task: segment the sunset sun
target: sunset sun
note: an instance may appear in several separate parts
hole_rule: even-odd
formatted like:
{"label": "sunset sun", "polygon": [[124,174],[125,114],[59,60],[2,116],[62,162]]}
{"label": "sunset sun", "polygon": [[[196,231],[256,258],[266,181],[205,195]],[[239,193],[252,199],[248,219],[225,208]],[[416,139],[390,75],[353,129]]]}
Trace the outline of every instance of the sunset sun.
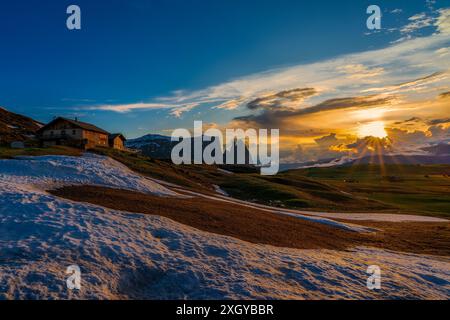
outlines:
{"label": "sunset sun", "polygon": [[360,138],[364,138],[365,137],[370,136],[378,138],[385,138],[387,135],[387,133],[384,126],[384,122],[382,121],[375,121],[373,122],[368,123],[364,124],[361,124],[358,129],[357,134]]}

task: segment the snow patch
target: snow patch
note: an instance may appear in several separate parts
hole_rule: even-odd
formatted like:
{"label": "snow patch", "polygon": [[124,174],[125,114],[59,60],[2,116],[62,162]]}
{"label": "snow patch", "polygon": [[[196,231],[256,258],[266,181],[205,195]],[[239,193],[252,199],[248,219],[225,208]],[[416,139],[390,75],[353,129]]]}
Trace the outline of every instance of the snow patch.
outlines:
{"label": "snow patch", "polygon": [[60,156],[20,157],[14,159],[0,160],[0,182],[41,189],[42,190],[69,185],[95,185],[132,190],[160,195],[176,196],[176,193],[163,186],[132,171],[124,165],[108,157],[87,153],[80,157]]}
{"label": "snow patch", "polygon": [[213,185],[214,188],[216,192],[217,193],[224,196],[228,197],[229,195],[226,191],[220,188],[221,187],[217,185]]}
{"label": "snow patch", "polygon": [[217,170],[220,172],[231,175],[235,173],[232,172],[224,169],[219,168]]}
{"label": "snow patch", "polygon": [[[318,250],[299,250],[252,244],[229,237],[203,232],[162,217],[112,210],[89,204],[75,202],[53,196],[36,186],[51,186],[57,184],[98,184],[113,187],[127,188],[166,195],[171,192],[157,183],[140,176],[114,160],[97,155],[86,155],[82,157],[69,157],[53,156],[0,161],[0,299],[242,299],[384,299],[399,298],[448,299],[450,292],[450,258],[400,253],[370,248],[358,248],[346,251]],[[65,268],[76,263],[82,270],[81,291],[67,290]],[[367,290],[367,266],[376,264],[382,269],[382,289],[378,291]]]}
{"label": "snow patch", "polygon": [[[161,217],[116,211],[88,204],[72,202],[39,192],[2,184],[0,188],[0,299],[233,299],[379,299],[404,298],[448,299],[450,291],[450,259],[429,256],[391,252],[379,249],[361,248],[341,252],[329,250],[299,250],[252,244],[229,237],[206,233]],[[66,268],[75,263],[82,269],[81,291],[71,291],[66,288]],[[379,265],[382,271],[382,289],[378,291],[367,290],[367,267],[374,264]]]}

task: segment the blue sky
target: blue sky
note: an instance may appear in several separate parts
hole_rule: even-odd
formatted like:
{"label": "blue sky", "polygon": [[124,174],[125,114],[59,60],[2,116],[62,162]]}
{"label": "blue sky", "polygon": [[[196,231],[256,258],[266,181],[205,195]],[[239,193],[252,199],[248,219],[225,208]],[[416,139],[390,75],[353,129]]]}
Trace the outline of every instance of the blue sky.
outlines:
{"label": "blue sky", "polygon": [[[16,1],[2,2],[0,13],[0,36],[2,43],[0,54],[0,105],[12,111],[26,114],[44,122],[57,115],[79,118],[96,124],[110,131],[121,131],[131,138],[151,132],[170,133],[166,130],[182,127],[191,127],[194,119],[221,126],[249,113],[245,103],[263,93],[297,87],[297,83],[270,86],[234,94],[210,95],[214,88],[223,89],[241,79],[246,79],[244,87],[262,75],[323,61],[329,61],[353,53],[362,53],[393,46],[396,40],[406,42],[416,38],[430,38],[437,28],[435,20],[426,22],[409,32],[399,29],[415,21],[408,18],[424,12],[433,19],[437,19],[440,9],[450,7],[450,1],[372,1],[224,0],[208,1],[204,0],[58,1]],[[383,12],[382,31],[370,33],[366,26],[366,8],[371,4],[378,4]],[[82,14],[82,31],[69,31],[66,27],[66,7],[71,4],[79,4]],[[410,73],[411,79],[441,70],[431,68]],[[403,78],[398,75],[391,80],[407,79],[408,70],[403,69]],[[321,99],[333,98],[331,91],[324,93]],[[270,84],[277,84],[278,80],[269,77],[266,81]],[[234,107],[223,106],[230,100]],[[343,88],[342,94],[353,94]]]}

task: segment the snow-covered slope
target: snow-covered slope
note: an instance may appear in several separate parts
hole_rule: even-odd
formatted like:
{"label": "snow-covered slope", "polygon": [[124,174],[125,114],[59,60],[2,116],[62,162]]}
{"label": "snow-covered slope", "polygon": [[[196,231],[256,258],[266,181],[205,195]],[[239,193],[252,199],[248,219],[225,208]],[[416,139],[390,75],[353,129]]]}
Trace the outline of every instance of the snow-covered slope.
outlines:
{"label": "snow-covered slope", "polygon": [[[403,298],[436,298],[447,299],[450,293],[450,263],[439,259],[409,254],[402,254],[375,249],[361,248],[346,252],[338,252],[327,250],[292,250],[252,244],[222,236],[208,234],[160,217],[119,212],[94,206],[63,201],[50,196],[33,192],[23,193],[19,190],[2,191],[0,202],[0,244],[2,251],[0,262],[0,298],[86,298],[90,299],[123,298],[176,299],[247,298]],[[382,272],[382,289],[379,293],[366,289],[367,267],[373,264],[380,265]],[[80,292],[66,289],[66,268],[76,263],[82,270],[82,287]]]}
{"label": "snow-covered slope", "polygon": [[97,185],[134,190],[162,195],[175,195],[175,193],[163,186],[135,173],[124,165],[108,157],[87,153],[80,157],[58,156],[24,157],[13,160],[0,160],[0,181],[12,183],[22,186],[34,186],[40,189],[48,189],[54,187],[65,185],[76,185],[81,184]]}
{"label": "snow-covered slope", "polygon": [[[384,298],[434,298],[447,299],[450,295],[450,259],[391,252],[379,249],[359,248],[343,252],[327,250],[301,250],[277,248],[265,245],[255,245],[228,237],[206,233],[161,217],[116,211],[88,204],[69,201],[49,195],[42,189],[41,178],[46,184],[61,183],[92,183],[165,193],[165,189],[157,184],[151,184],[112,160],[96,156],[86,156],[81,158],[43,157],[24,160],[7,160],[0,162],[0,299],[77,298],[97,299],[120,298],[181,299],[242,298]],[[367,267],[375,264],[382,268],[382,288],[379,292],[366,289]],[[81,291],[72,291],[66,288],[66,267],[77,264],[82,272]]]}

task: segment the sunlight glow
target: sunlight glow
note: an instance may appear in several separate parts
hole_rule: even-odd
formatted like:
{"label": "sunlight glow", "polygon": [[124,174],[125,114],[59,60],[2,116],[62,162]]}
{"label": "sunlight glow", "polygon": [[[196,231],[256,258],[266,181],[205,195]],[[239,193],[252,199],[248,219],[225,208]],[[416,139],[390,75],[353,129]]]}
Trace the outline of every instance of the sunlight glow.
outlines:
{"label": "sunlight glow", "polygon": [[372,120],[373,121],[381,119],[385,114],[387,111],[385,107],[381,107],[379,108],[372,108],[353,111],[351,113],[353,118],[357,121],[368,121]]}
{"label": "sunlight glow", "polygon": [[385,129],[384,122],[382,121],[376,121],[368,123],[362,124],[361,124],[358,129],[357,135],[361,138],[367,137],[370,136],[378,138],[383,138],[387,137],[387,133]]}

